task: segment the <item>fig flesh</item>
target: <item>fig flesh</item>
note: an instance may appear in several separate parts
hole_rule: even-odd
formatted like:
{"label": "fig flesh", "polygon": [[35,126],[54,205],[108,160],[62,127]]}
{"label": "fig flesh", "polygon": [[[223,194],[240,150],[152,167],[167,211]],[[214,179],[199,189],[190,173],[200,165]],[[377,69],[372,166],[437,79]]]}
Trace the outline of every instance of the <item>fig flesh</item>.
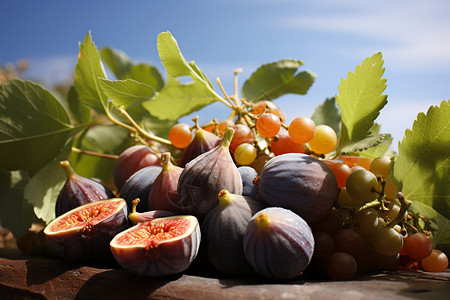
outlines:
{"label": "fig flesh", "polygon": [[279,280],[288,280],[300,276],[309,264],[311,260],[314,250],[314,240],[313,235],[309,226],[301,217],[289,210],[278,207],[269,207],[258,212],[252,217],[248,223],[244,236],[244,252],[248,261],[258,273],[267,278]]}
{"label": "fig flesh", "polygon": [[80,261],[109,258],[111,255],[109,244],[113,237],[118,233],[128,228],[128,212],[125,200],[120,198],[114,198],[112,199],[102,200],[82,205],[60,216],[48,224],[44,230],[44,233],[49,243],[55,251],[57,253],[64,258],[75,261]]}
{"label": "fig flesh", "polygon": [[201,226],[203,237],[203,242],[206,246],[206,250],[210,263],[218,270],[226,274],[232,275],[247,274],[252,273],[252,268],[248,263],[243,250],[243,238],[248,222],[255,213],[265,208],[264,204],[250,197],[233,194],[226,190],[223,190],[218,193],[219,204],[209,212]]}
{"label": "fig flesh", "polygon": [[57,217],[81,205],[101,200],[109,199],[115,197],[114,193],[106,186],[100,182],[89,178],[78,175],[73,169],[68,160],[59,162],[66,174],[67,179],[57,198],[55,209],[55,215]]}
{"label": "fig flesh", "polygon": [[154,219],[146,222],[140,223],[116,235],[110,243],[111,250],[118,263],[126,270],[135,275],[151,277],[158,277],[176,274],[184,271],[189,267],[197,255],[200,243],[201,235],[198,220],[193,216],[187,215],[185,216],[174,216]]}
{"label": "fig flesh", "polygon": [[221,190],[225,189],[234,194],[242,194],[243,184],[239,171],[234,163],[228,148],[234,132],[233,128],[227,128],[223,138],[221,144],[215,148],[207,152],[202,154],[188,163],[180,175],[178,183],[178,201],[177,205],[182,209],[184,213],[196,216],[201,222],[209,211],[218,203],[217,195]]}
{"label": "fig flesh", "polygon": [[332,208],[335,201],[337,200],[339,192],[337,181],[335,176],[331,169],[318,159],[306,154],[296,153],[289,153],[276,156],[266,163],[261,171],[259,179],[259,185],[260,197],[270,205],[289,209],[298,214],[310,224],[319,220],[325,216]]}

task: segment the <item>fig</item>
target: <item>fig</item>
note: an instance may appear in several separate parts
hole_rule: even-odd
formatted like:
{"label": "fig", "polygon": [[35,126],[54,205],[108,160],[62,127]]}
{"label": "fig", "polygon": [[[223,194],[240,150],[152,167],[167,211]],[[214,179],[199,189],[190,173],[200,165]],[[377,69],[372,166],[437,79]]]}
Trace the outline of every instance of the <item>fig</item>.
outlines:
{"label": "fig", "polygon": [[161,159],[163,163],[163,166],[160,173],[155,180],[149,193],[148,198],[148,206],[149,210],[165,210],[172,211],[176,213],[182,213],[181,209],[177,205],[178,198],[177,189],[178,181],[183,168],[173,165],[171,161],[171,156],[170,152],[166,152],[161,155]]}
{"label": "fig", "polygon": [[158,165],[153,166],[149,166],[142,169],[133,174],[125,183],[120,192],[120,197],[126,200],[129,210],[133,209],[132,208],[132,201],[137,198],[141,199],[145,199],[145,201],[141,201],[140,205],[137,209],[138,212],[145,212],[149,210],[147,201],[149,193],[157,176],[161,173],[162,166]]}
{"label": "fig", "polygon": [[110,243],[111,252],[117,261],[124,269],[133,274],[141,276],[154,277],[158,277],[176,274],[184,271],[189,267],[197,255],[199,248],[201,237],[200,227],[196,217],[189,215],[160,218],[140,223],[116,235]]}
{"label": "fig", "polygon": [[55,208],[55,215],[57,217],[81,205],[101,200],[109,199],[115,197],[114,193],[105,185],[100,182],[90,178],[81,176],[75,173],[68,160],[60,161],[60,164],[63,168],[66,174],[67,179],[57,198]]}
{"label": "fig", "polygon": [[187,214],[195,215],[201,221],[212,208],[218,204],[218,200],[217,195],[221,190],[226,189],[231,193],[238,194],[242,194],[243,184],[239,171],[234,163],[228,148],[233,135],[234,131],[230,126],[225,132],[220,145],[213,149],[207,152],[202,154],[188,163],[185,167],[180,175],[178,185],[178,201],[177,205]]}
{"label": "fig", "polygon": [[242,195],[254,198],[258,198],[259,196],[259,189],[258,185],[254,183],[254,181],[258,176],[258,174],[254,168],[247,166],[241,166],[237,168],[239,172],[240,173],[243,184],[243,190]]}
{"label": "fig", "polygon": [[128,178],[136,172],[145,167],[161,164],[160,159],[157,155],[153,153],[149,147],[145,145],[134,145],[124,150],[119,156],[116,162],[113,170],[113,174],[114,182],[119,191],[120,191]]}
{"label": "fig", "polygon": [[128,228],[128,212],[125,200],[120,198],[114,198],[112,199],[102,200],[82,205],[60,216],[48,224],[44,229],[44,233],[49,243],[57,254],[69,260],[76,261],[82,261],[98,259],[112,258],[109,244],[115,235]]}
{"label": "fig", "polygon": [[332,208],[335,201],[337,201],[339,191],[337,181],[335,176],[331,169],[318,159],[307,154],[295,153],[288,153],[276,156],[268,161],[264,166],[260,173],[259,182],[260,197],[271,206],[276,206],[289,209],[298,214],[310,224],[315,222],[324,217]]}
{"label": "fig", "polygon": [[247,126],[243,124],[237,124],[230,126],[234,131],[234,135],[233,136],[229,146],[229,150],[231,154],[234,154],[235,150],[240,144],[244,143],[253,144],[255,139],[253,134],[250,128]]}
{"label": "fig", "polygon": [[247,259],[251,266],[261,275],[269,279],[282,280],[288,280],[300,276],[309,264],[311,260],[314,250],[314,239],[310,228],[305,220],[290,210],[279,207],[268,207],[256,213],[249,221],[244,236],[244,252]]}
{"label": "fig", "polygon": [[226,190],[223,190],[218,193],[219,204],[212,209],[207,215],[201,226],[203,237],[203,242],[206,246],[206,251],[211,265],[223,273],[231,275],[235,275],[251,273],[252,268],[248,263],[243,250],[243,238],[248,222],[255,213],[265,208],[264,204],[250,197],[233,194]]}
{"label": "fig", "polygon": [[140,200],[141,199],[137,198],[132,201],[132,210],[128,217],[133,224],[133,225],[158,218],[170,216],[173,216],[174,214],[173,212],[162,210],[154,210],[143,212],[138,212],[137,213],[136,208],[140,201]]}
{"label": "fig", "polygon": [[194,137],[188,146],[183,151],[181,159],[180,166],[183,167],[190,161],[201,154],[206,152],[218,146],[221,142],[221,138],[216,135],[201,128],[198,124],[198,117],[195,120],[195,132]]}

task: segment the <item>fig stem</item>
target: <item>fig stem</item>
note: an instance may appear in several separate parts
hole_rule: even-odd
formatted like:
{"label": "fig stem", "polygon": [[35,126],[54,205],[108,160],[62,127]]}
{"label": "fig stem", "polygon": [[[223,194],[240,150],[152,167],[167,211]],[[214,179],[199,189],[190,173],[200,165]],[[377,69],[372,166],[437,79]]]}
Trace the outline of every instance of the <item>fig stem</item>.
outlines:
{"label": "fig stem", "polygon": [[229,127],[226,130],[222,139],[221,146],[228,148],[230,144],[235,131],[233,128]]}
{"label": "fig stem", "polygon": [[67,178],[70,178],[76,175],[75,171],[74,170],[70,164],[71,163],[67,160],[63,160],[65,161],[61,161],[60,164],[62,166]]}
{"label": "fig stem", "polygon": [[232,198],[230,192],[227,190],[221,190],[218,195],[219,201],[219,203],[221,207],[225,207],[231,204],[232,200]]}
{"label": "fig stem", "polygon": [[171,162],[171,154],[170,152],[166,152],[161,154],[161,161],[163,165],[163,170],[164,172],[169,170],[173,165]]}
{"label": "fig stem", "polygon": [[132,201],[132,212],[130,213],[136,213],[136,208],[138,204],[140,201],[140,200],[141,199],[137,198],[133,200]]}
{"label": "fig stem", "polygon": [[270,219],[267,213],[266,212],[262,212],[258,214],[256,218],[256,223],[259,229],[261,230],[266,228],[270,223]]}

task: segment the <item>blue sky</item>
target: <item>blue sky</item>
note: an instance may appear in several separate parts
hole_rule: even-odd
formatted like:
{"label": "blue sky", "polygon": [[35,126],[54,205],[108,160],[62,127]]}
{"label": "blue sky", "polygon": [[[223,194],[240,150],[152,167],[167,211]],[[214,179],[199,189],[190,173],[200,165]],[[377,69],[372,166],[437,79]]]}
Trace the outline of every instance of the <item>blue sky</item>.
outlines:
{"label": "blue sky", "polygon": [[[148,62],[162,69],[156,47],[156,36],[163,31],[170,31],[177,40],[183,54],[189,60],[195,60],[212,81],[219,76],[227,91],[232,94],[234,68],[244,68],[239,78],[240,85],[262,64],[285,58],[301,59],[306,63],[303,68],[316,73],[318,78],[306,96],[289,95],[278,99],[274,102],[287,112],[288,120],[301,115],[310,116],[320,102],[338,93],[339,82],[365,58],[379,52],[383,54],[387,87],[388,103],[376,121],[382,124],[381,131],[394,134],[394,150],[407,128],[411,128],[417,113],[426,111],[430,105],[438,105],[450,96],[450,2],[445,0],[373,1],[347,0],[324,0],[310,1],[288,0],[246,0],[210,1],[206,0],[126,1],[87,0],[69,1],[39,1],[7,0],[2,2],[0,17],[0,61],[2,65],[25,57],[31,64],[27,75],[30,79],[39,78],[48,83],[67,80],[73,71],[78,51],[78,44],[90,30],[97,47],[112,46],[125,51],[135,62]],[[218,103],[200,112],[200,120],[208,120],[212,117],[226,117],[227,111]]]}

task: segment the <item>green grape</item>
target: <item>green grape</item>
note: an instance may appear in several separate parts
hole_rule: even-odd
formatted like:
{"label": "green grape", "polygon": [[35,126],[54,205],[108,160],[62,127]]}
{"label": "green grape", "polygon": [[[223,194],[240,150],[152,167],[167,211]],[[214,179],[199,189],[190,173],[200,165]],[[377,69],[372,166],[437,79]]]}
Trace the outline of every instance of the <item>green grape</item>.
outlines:
{"label": "green grape", "polygon": [[318,125],[315,132],[314,136],[308,143],[308,144],[312,151],[318,154],[325,154],[330,152],[334,150],[337,144],[337,136],[335,131],[330,127],[326,125]]}
{"label": "green grape", "polygon": [[389,173],[389,169],[391,162],[390,158],[386,156],[378,158],[377,158],[372,161],[370,165],[370,171],[376,176],[385,179],[388,177]]}
{"label": "green grape", "polygon": [[352,172],[348,177],[346,183],[346,188],[349,194],[354,198],[361,201],[363,203],[372,201],[377,198],[378,194],[377,194],[376,190],[378,186],[378,182],[376,176],[371,172],[364,169],[359,169]]}
{"label": "green grape", "polygon": [[340,191],[338,198],[338,202],[341,207],[347,208],[351,208],[360,207],[362,204],[362,202],[358,201],[359,200],[352,198],[345,187],[343,188],[341,188]]}
{"label": "green grape", "polygon": [[237,163],[241,165],[248,165],[250,164],[256,159],[257,155],[257,150],[252,144],[246,143],[241,143],[236,149],[234,153],[234,158]]}
{"label": "green grape", "polygon": [[397,232],[394,228],[386,227],[382,227],[377,229],[375,233],[368,240],[371,245],[375,251],[382,255],[387,256],[391,256],[395,255],[399,253],[403,246],[403,239],[402,235]]}
{"label": "green grape", "polygon": [[357,213],[353,219],[354,225],[355,230],[361,234],[364,238],[367,238],[374,234],[378,228],[382,225],[382,223],[379,219],[377,212],[373,209],[366,209]]}
{"label": "green grape", "polygon": [[305,117],[298,117],[291,121],[288,129],[289,135],[294,142],[298,144],[302,144],[307,143],[314,137],[316,127],[314,122],[312,119]]}

